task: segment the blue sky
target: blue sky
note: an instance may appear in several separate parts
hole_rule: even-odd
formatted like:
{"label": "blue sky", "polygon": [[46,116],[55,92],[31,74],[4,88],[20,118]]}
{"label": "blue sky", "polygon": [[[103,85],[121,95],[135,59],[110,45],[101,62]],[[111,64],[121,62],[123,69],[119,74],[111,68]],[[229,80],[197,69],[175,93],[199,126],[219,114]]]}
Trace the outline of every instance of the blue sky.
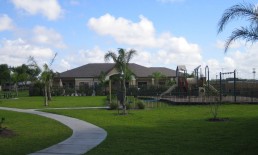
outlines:
{"label": "blue sky", "polygon": [[203,70],[207,64],[209,67],[213,79],[221,71],[230,71],[237,70],[237,76],[241,78],[253,78],[252,69],[258,67],[258,58],[257,54],[258,48],[258,44],[247,44],[241,40],[233,44],[226,55],[224,52],[223,45],[225,40],[230,34],[235,27],[248,25],[248,21],[244,20],[239,20],[229,23],[222,34],[217,34],[217,24],[224,10],[238,3],[247,2],[257,4],[257,0],[178,0],[80,0],[0,0],[0,64],[5,63],[11,66],[16,66],[27,62],[28,56],[34,56],[40,65],[49,62],[56,52],[58,54],[55,61],[51,68],[55,71],[61,72],[89,63],[104,62],[104,54],[110,50],[116,52],[117,48],[134,49],[138,51],[138,55],[131,61],[146,66],[161,66],[173,69],[178,65],[185,65],[190,74],[197,65],[202,65]]}

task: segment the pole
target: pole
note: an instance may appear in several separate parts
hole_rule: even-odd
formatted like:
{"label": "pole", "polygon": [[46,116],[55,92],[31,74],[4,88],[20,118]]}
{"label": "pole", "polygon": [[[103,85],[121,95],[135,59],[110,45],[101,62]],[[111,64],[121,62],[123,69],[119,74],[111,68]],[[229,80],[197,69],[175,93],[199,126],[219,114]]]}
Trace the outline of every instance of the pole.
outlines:
{"label": "pole", "polygon": [[109,78],[109,104],[111,104],[111,94],[112,94],[111,92],[112,88],[111,90],[111,85],[112,85],[110,77]]}
{"label": "pole", "polygon": [[[209,86],[210,88],[209,84],[209,67],[207,65],[205,68],[205,77],[208,76],[207,79],[208,77],[207,81],[208,87],[208,98],[209,96],[209,90],[210,92]],[[208,75],[206,75],[206,71],[207,73]]]}
{"label": "pole", "polygon": [[221,75],[221,71],[220,73],[220,103],[222,100],[222,86]]}
{"label": "pole", "polygon": [[236,70],[234,70],[234,101],[236,104]]}

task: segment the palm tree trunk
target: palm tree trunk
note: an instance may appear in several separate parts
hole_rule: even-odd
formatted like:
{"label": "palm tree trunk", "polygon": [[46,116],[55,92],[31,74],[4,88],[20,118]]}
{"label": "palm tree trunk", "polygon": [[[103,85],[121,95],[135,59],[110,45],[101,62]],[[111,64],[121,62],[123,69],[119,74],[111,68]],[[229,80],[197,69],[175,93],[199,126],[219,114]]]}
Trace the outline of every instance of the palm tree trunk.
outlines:
{"label": "palm tree trunk", "polygon": [[16,97],[18,97],[18,83],[15,84]]}
{"label": "palm tree trunk", "polygon": [[47,90],[48,90],[47,87],[47,83],[45,83],[45,106],[48,106],[48,96],[47,93],[48,95]]}
{"label": "palm tree trunk", "polygon": [[124,93],[123,96],[124,94],[123,99],[123,114],[126,114],[126,67],[124,64],[124,72],[123,81]]}
{"label": "palm tree trunk", "polygon": [[124,89],[124,93],[123,96],[124,94],[123,99],[123,114],[126,114],[126,90],[125,77],[123,80]]}
{"label": "palm tree trunk", "polygon": [[47,93],[48,101],[51,101],[52,97],[51,95],[51,91],[50,84],[48,84],[47,89]]}

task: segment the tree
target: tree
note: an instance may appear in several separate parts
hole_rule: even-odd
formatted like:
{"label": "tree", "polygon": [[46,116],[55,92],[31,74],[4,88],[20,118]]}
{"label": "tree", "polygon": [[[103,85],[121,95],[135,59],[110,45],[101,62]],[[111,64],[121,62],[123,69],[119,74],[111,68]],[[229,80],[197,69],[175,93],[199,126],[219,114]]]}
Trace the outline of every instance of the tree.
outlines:
{"label": "tree", "polygon": [[164,77],[166,76],[164,75],[160,72],[153,72],[151,76],[153,77],[155,81],[155,85],[158,86],[159,84],[159,80]]}
{"label": "tree", "polygon": [[37,80],[37,78],[41,71],[40,68],[36,68],[35,66],[25,65],[27,64],[22,64],[21,66],[13,67],[11,69],[11,79],[13,84],[14,84],[16,92],[17,97],[18,95],[18,82],[20,82],[25,86],[26,86],[28,81],[32,82]]}
{"label": "tree", "polygon": [[[43,66],[43,70],[41,74],[40,78],[44,84],[45,100],[44,99],[45,106],[48,106],[48,101],[50,101],[52,97],[51,94],[51,89],[54,75],[55,75],[53,71],[50,69],[50,65],[51,67],[57,55],[57,54],[56,52],[54,56],[51,60],[49,64],[49,65],[45,63]],[[30,56],[28,61],[30,64],[30,66],[34,66],[35,68],[39,68],[40,71],[40,68],[34,58]]]}
{"label": "tree", "polygon": [[118,55],[115,53],[111,51],[108,51],[108,53],[106,53],[104,57],[105,61],[109,61],[111,58],[114,61],[116,69],[120,72],[123,77],[122,79],[123,85],[123,100],[122,104],[123,108],[123,114],[126,114],[126,86],[125,81],[126,83],[126,78],[129,72],[128,72],[129,70],[128,65],[130,61],[133,57],[135,54],[136,56],[137,51],[132,49],[128,51],[124,50],[126,49],[119,48],[118,51]]}
{"label": "tree", "polygon": [[44,84],[45,100],[45,106],[48,106],[48,101],[51,101],[52,96],[51,95],[51,85],[54,73],[53,72],[46,63],[45,65],[44,63],[43,68],[43,72],[41,74],[41,78]]}
{"label": "tree", "polygon": [[3,83],[9,82],[11,77],[10,74],[10,70],[7,64],[1,64],[0,67],[0,85],[5,84]]}
{"label": "tree", "polygon": [[12,81],[15,85],[16,96],[18,96],[18,73],[13,71],[12,71],[11,75],[11,79]]}
{"label": "tree", "polygon": [[224,29],[227,23],[234,19],[239,18],[246,18],[250,23],[250,25],[248,27],[244,27],[236,28],[231,34],[227,40],[225,44],[225,54],[232,42],[236,40],[241,38],[245,40],[247,41],[245,42],[253,42],[257,41],[258,37],[258,6],[253,4],[245,3],[243,4],[239,4],[235,5],[224,11],[224,12],[218,24],[218,33],[221,33]]}

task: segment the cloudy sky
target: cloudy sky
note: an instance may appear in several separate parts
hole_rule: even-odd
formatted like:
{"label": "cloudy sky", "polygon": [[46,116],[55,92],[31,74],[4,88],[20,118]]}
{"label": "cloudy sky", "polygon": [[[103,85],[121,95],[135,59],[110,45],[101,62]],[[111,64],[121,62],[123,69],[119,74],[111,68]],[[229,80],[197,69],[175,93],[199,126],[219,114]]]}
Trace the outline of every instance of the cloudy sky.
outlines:
{"label": "cloudy sky", "polygon": [[249,2],[257,5],[257,0],[157,0],[61,0],[0,0],[0,65],[5,63],[11,66],[17,66],[27,62],[29,56],[33,56],[37,60],[39,64],[48,63],[53,57],[55,53],[58,53],[55,61],[51,67],[55,71],[61,72],[89,63],[93,63],[104,62],[104,54],[110,51],[116,52],[118,48],[133,49],[137,50],[138,54],[133,58],[132,62],[146,66],[160,66],[175,69],[177,65],[185,65],[190,74],[197,66],[202,65],[202,72],[204,72],[204,68],[207,64],[210,69],[211,77],[214,78],[222,71],[227,72],[237,69],[237,76],[241,78],[253,78],[252,71],[255,67],[258,71],[258,43],[248,44],[240,40],[232,45],[227,54],[224,54],[224,43],[227,38],[235,27],[244,26],[249,25],[248,21],[242,19],[231,22],[221,34],[217,34],[217,24],[224,10],[233,5],[243,2]]}

